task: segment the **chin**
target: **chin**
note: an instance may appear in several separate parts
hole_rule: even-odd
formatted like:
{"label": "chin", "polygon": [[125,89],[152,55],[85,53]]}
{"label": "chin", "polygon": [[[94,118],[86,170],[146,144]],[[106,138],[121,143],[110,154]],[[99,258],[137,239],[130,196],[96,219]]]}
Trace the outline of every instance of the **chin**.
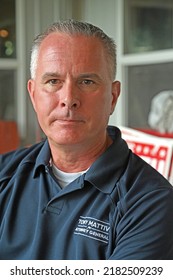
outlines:
{"label": "chin", "polygon": [[58,138],[57,136],[51,137],[47,137],[52,140],[50,141],[53,142],[57,144],[58,145],[74,145],[82,142],[82,137],[79,137],[79,136],[75,134],[76,135],[65,134],[67,135],[58,135]]}

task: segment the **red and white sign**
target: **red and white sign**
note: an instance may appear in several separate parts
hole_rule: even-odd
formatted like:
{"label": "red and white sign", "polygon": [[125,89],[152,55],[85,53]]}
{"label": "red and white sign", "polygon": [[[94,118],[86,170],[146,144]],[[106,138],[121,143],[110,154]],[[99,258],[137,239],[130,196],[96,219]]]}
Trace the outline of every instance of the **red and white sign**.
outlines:
{"label": "red and white sign", "polygon": [[136,154],[142,158],[153,167],[158,171],[167,179],[173,184],[173,163],[172,165],[173,159],[173,139],[169,138],[160,137],[156,136],[133,129],[125,127],[119,127],[122,133],[122,137],[127,143],[130,149]]}

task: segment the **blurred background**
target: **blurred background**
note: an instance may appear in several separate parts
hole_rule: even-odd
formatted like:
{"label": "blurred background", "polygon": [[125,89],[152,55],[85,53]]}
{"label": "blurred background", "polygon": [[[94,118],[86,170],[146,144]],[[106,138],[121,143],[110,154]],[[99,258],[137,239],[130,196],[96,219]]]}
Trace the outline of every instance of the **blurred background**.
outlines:
{"label": "blurred background", "polygon": [[110,120],[110,124],[126,126],[143,130],[148,130],[152,129],[148,120],[149,115],[153,98],[161,92],[173,92],[173,0],[62,0],[0,0],[0,153],[6,152],[18,147],[30,145],[41,140],[44,137],[40,129],[30,102],[26,87],[27,81],[30,77],[29,69],[31,45],[34,37],[54,21],[71,18],[90,22],[100,27],[110,36],[115,39],[117,46],[118,65],[117,74],[117,79],[121,81],[122,85],[121,95],[115,111]]}

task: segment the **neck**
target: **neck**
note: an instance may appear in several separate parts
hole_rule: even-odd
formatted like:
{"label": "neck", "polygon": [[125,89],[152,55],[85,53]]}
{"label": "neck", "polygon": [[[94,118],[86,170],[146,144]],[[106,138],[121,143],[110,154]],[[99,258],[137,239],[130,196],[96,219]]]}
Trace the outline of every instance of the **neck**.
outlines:
{"label": "neck", "polygon": [[105,139],[101,141],[98,140],[95,144],[90,147],[90,146],[84,148],[82,144],[81,146],[75,145],[68,146],[60,145],[55,145],[49,141],[50,149],[51,147],[52,158],[54,165],[58,167],[61,170],[65,172],[79,172],[88,169],[97,158],[112,144],[112,140],[107,134],[105,138]]}

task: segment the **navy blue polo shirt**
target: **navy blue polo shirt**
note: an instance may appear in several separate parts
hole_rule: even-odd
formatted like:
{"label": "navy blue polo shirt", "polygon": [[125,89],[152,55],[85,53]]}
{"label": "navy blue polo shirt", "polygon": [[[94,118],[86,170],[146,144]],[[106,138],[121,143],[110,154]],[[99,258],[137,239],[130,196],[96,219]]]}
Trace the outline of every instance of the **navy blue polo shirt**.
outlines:
{"label": "navy blue polo shirt", "polygon": [[93,163],[89,170],[62,190],[53,174],[49,164],[51,155],[47,140],[31,147],[0,156],[0,241],[0,259],[40,259],[75,260],[96,259],[100,260],[105,259],[173,259],[173,187],[159,173],[129,150],[118,129],[114,127],[109,127],[108,131],[113,140],[113,144]]}

